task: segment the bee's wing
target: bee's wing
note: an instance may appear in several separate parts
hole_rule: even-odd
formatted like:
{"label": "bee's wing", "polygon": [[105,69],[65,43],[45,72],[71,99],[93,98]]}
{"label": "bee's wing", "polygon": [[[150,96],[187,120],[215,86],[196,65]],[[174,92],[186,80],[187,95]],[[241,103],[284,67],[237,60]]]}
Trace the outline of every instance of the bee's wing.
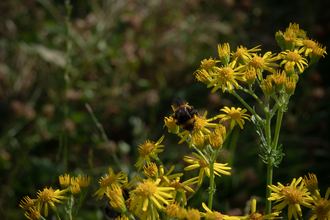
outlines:
{"label": "bee's wing", "polygon": [[100,206],[104,206],[108,201],[109,203],[109,198],[105,195],[103,195],[103,197],[101,199],[98,197],[97,196],[93,197],[89,200],[87,202],[88,205]]}
{"label": "bee's wing", "polygon": [[181,107],[179,106],[185,105],[184,101],[182,99],[178,98],[174,98],[172,101],[173,106],[176,108]]}

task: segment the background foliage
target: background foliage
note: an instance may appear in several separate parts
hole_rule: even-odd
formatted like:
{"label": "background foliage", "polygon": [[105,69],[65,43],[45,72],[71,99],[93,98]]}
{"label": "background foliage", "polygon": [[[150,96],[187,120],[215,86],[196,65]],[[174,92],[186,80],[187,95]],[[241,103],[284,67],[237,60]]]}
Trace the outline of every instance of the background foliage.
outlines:
{"label": "background foliage", "polygon": [[[86,173],[92,177],[90,194],[97,189],[100,176],[113,164],[110,149],[114,149],[126,168],[125,172],[133,172],[132,167],[137,159],[137,145],[147,139],[156,141],[165,133],[165,152],[160,155],[168,167],[176,163],[176,172],[182,171],[184,165],[181,157],[190,151],[185,144],[178,146],[179,138],[163,129],[163,117],[171,114],[171,100],[175,97],[182,97],[202,113],[207,109],[211,117],[225,105],[240,105],[233,96],[218,93],[212,94],[203,84],[195,82],[192,74],[199,66],[202,59],[217,56],[217,44],[229,42],[233,51],[239,44],[249,48],[262,44],[263,53],[268,51],[279,52],[274,36],[276,31],[285,29],[290,22],[296,22],[311,37],[329,48],[330,18],[330,1],[268,1],[246,0],[205,1],[201,0],[169,1],[152,0],[126,1],[101,1],[89,0],[71,1],[73,8],[71,21],[70,82],[66,91],[64,76],[65,60],[65,9],[63,1],[37,0],[13,0],[0,2],[0,185],[0,219],[23,219],[23,212],[17,205],[25,194],[35,199],[37,191],[47,186],[58,187],[58,176],[66,172],[73,174]],[[274,171],[274,180],[286,183],[297,177],[311,172],[317,174],[323,194],[329,183],[330,152],[329,131],[329,58],[325,57],[310,68],[301,76],[288,110],[285,114],[280,139],[286,155],[280,167]],[[265,167],[258,156],[260,150],[257,144],[258,140],[252,126],[249,122],[243,131],[236,130],[221,157],[222,162],[228,161],[233,167],[232,177],[217,178],[216,206],[219,211],[231,214],[243,214],[246,203],[252,196],[263,197],[265,193]],[[105,143],[84,104],[89,103],[110,139],[110,143]],[[98,208],[86,205],[83,211],[86,219],[104,219]],[[63,161],[64,142],[66,134],[68,139],[68,162]],[[190,205],[200,204],[208,196],[201,193]],[[69,111],[68,119],[63,116],[66,99]],[[264,207],[261,198],[260,211]],[[113,167],[116,173],[119,167]]]}

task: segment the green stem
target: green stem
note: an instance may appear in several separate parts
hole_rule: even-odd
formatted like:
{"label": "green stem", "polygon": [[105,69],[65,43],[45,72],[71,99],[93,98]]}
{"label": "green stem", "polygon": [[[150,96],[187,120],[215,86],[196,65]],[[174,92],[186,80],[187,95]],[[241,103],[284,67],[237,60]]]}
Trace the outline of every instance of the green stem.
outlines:
{"label": "green stem", "polygon": [[129,218],[129,220],[135,220],[134,216],[132,216],[132,215],[126,208],[126,212],[125,210],[124,214],[127,215],[125,216]]}
{"label": "green stem", "polygon": [[276,150],[278,142],[279,135],[281,127],[282,120],[283,116],[283,109],[281,108],[279,108],[277,113],[276,126],[275,131],[274,138],[272,146],[273,151],[274,150]]}
{"label": "green stem", "polygon": [[232,92],[232,93],[246,108],[250,111],[261,124],[265,124],[264,123],[262,120],[250,106],[236,93],[234,89]]}
{"label": "green stem", "polygon": [[267,187],[269,186],[267,185],[272,185],[273,173],[273,158],[269,157],[268,158],[267,169],[267,173],[266,194],[266,215],[271,213],[271,201],[268,200],[268,199],[271,195],[271,189]]}
{"label": "green stem", "polygon": [[154,209],[153,202],[149,199],[150,208],[151,220],[155,220],[155,214]]}
{"label": "green stem", "polygon": [[214,177],[214,164],[212,161],[209,166],[210,172],[210,186],[209,190],[208,207],[211,211],[212,210],[213,196],[215,192]]}
{"label": "green stem", "polygon": [[239,88],[243,91],[249,94],[254,98],[255,98],[255,99],[259,104],[260,106],[264,111],[265,107],[263,103],[254,92],[252,89],[252,87],[253,86],[249,85],[249,90],[246,89],[240,86]]}
{"label": "green stem", "polygon": [[57,220],[61,220],[61,219],[57,211],[55,209],[54,211],[56,215]]}
{"label": "green stem", "polygon": [[[102,135],[103,140],[107,142],[107,143],[111,143],[110,142],[107,136],[101,123],[100,124],[93,112],[92,108],[86,102],[85,106],[89,112],[94,122],[100,131]],[[119,160],[116,154],[114,149],[112,148],[110,148],[112,153],[112,156],[115,162],[121,170],[123,170],[123,166],[121,162]]]}

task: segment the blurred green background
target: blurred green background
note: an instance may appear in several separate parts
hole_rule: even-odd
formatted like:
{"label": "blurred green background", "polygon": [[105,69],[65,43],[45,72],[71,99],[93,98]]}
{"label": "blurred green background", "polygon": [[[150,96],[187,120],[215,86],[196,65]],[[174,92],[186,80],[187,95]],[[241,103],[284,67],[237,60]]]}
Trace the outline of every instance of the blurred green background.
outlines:
{"label": "blurred green background", "polygon": [[[219,93],[211,94],[204,84],[194,81],[193,73],[199,66],[202,59],[217,56],[217,44],[229,42],[233,51],[240,45],[251,48],[261,44],[264,53],[270,50],[275,53],[281,52],[274,39],[275,31],[286,29],[291,21],[298,23],[307,35],[329,48],[330,30],[330,2],[326,0],[312,1],[291,1],[231,0],[215,1],[199,0],[169,1],[151,0],[127,1],[102,1],[88,0],[72,1],[70,68],[68,90],[64,81],[66,47],[65,8],[63,1],[37,0],[10,0],[0,2],[0,195],[0,219],[24,219],[24,212],[17,206],[25,194],[36,199],[36,192],[46,187],[59,188],[58,177],[66,172],[75,175],[83,173],[92,176],[90,194],[97,190],[100,177],[112,166],[116,173],[121,170],[113,163],[111,148],[115,151],[129,173],[136,171],[133,167],[138,157],[137,145],[147,139],[156,141],[164,134],[165,152],[159,155],[168,168],[176,163],[175,172],[182,172],[184,165],[182,157],[190,152],[186,144],[178,145],[179,138],[167,132],[162,119],[171,114],[171,100],[177,96],[187,101],[202,113],[207,110],[211,118],[225,105],[243,107],[232,95]],[[296,91],[284,116],[280,139],[284,147],[285,156],[280,167],[274,170],[274,182],[289,183],[295,177],[315,173],[319,179],[322,196],[330,185],[329,101],[330,96],[329,59],[327,55],[301,75]],[[229,161],[233,168],[231,177],[216,178],[217,186],[215,209],[224,213],[242,215],[247,201],[253,196],[260,197],[258,208],[262,213],[264,205],[266,167],[258,156],[261,152],[258,145],[259,141],[252,124],[248,122],[244,130],[236,130],[222,153],[219,162]],[[84,205],[79,219],[106,219],[98,207]],[[86,108],[85,103],[90,105],[109,138],[111,143],[105,142]],[[200,207],[200,201],[206,201],[207,195],[201,191],[189,205]],[[66,136],[68,145],[68,161],[63,161]],[[68,119],[63,115],[66,103],[68,107]],[[245,97],[252,106],[254,101],[249,97]],[[230,147],[235,150],[235,155],[226,149]],[[183,178],[189,178],[196,174],[189,173]]]}

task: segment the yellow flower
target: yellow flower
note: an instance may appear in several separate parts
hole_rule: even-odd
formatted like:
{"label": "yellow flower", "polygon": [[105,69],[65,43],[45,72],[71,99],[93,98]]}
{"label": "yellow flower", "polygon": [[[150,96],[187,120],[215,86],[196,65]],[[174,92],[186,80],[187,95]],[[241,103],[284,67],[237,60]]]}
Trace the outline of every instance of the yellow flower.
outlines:
{"label": "yellow flower", "polygon": [[179,126],[176,124],[177,122],[178,121],[171,116],[169,117],[165,117],[164,120],[165,124],[164,127],[165,125],[168,129],[168,132],[171,133],[177,134],[179,131]]}
{"label": "yellow flower", "polygon": [[209,123],[212,121],[216,120],[219,116],[214,117],[206,120],[207,112],[206,110],[203,116],[200,116],[194,115],[195,122],[194,123],[194,128],[192,132],[186,130],[178,134],[178,135],[182,137],[183,138],[179,141],[179,145],[180,144],[186,140],[189,136],[191,133],[191,139],[189,147],[191,147],[194,142],[195,144],[195,139],[201,137],[199,136],[204,136],[204,134],[209,134],[212,132],[206,128],[208,127],[213,128],[214,128],[218,125],[215,123]]}
{"label": "yellow flower", "polygon": [[177,218],[181,220],[186,219],[187,215],[187,210],[185,208],[181,207],[178,212],[177,214]]}
{"label": "yellow flower", "polygon": [[182,183],[180,183],[180,177],[177,177],[176,180],[171,181],[168,185],[170,187],[172,187],[176,190],[174,191],[173,192],[173,198],[177,198],[177,193],[179,192],[183,201],[184,205],[188,204],[187,203],[186,196],[186,190],[191,191],[189,192],[194,192],[194,190],[188,185],[192,185],[198,182],[198,177],[195,177],[188,180]]}
{"label": "yellow flower", "polygon": [[264,215],[263,215],[256,211],[256,201],[254,198],[251,204],[251,214],[247,216],[243,217],[240,217],[241,220],[257,220],[274,219],[279,219],[283,217],[276,217],[282,212],[274,212],[270,214]]}
{"label": "yellow flower", "polygon": [[200,213],[201,217],[203,217],[207,220],[240,220],[240,218],[235,216],[230,216],[221,214],[221,213],[216,211],[212,211],[208,208],[204,202],[203,201],[202,206],[205,209],[206,213]]}
{"label": "yellow flower", "polygon": [[67,188],[70,184],[70,176],[69,174],[65,174],[63,177],[63,175],[59,176],[59,181],[62,188],[62,189]]}
{"label": "yellow flower", "polygon": [[221,61],[224,65],[227,65],[229,63],[230,59],[230,48],[229,43],[224,43],[223,45],[219,44],[218,45],[218,49],[219,57]]}
{"label": "yellow flower", "polygon": [[233,129],[237,122],[241,128],[242,129],[245,122],[244,119],[248,120],[250,121],[249,117],[251,117],[247,114],[244,113],[248,110],[239,108],[235,109],[233,106],[230,110],[229,107],[226,106],[220,110],[225,112],[228,114],[221,114],[220,113],[219,118],[223,118],[220,120],[220,124],[222,122],[230,119],[231,120],[230,124],[230,128]]}
{"label": "yellow flower", "polygon": [[144,166],[143,169],[144,170],[143,173],[145,175],[148,177],[152,178],[156,176],[158,173],[158,169],[156,164],[152,162],[148,162],[150,163],[147,163],[147,166]]}
{"label": "yellow flower", "polygon": [[34,207],[30,207],[29,209],[30,213],[26,212],[25,211],[25,216],[30,220],[39,220],[39,219],[41,216],[40,211]]}
{"label": "yellow flower", "polygon": [[304,54],[306,58],[311,52],[312,52],[314,47],[316,46],[316,42],[312,40],[308,39],[310,38],[307,38],[303,39],[297,39],[295,43],[296,46],[299,46],[303,48],[302,51],[306,52]]}
{"label": "yellow flower", "polygon": [[272,72],[272,73],[276,71],[271,67],[278,67],[279,65],[273,62],[275,61],[279,59],[279,58],[270,52],[266,52],[261,58],[261,55],[253,54],[253,58],[249,60],[249,62],[247,66],[243,66],[244,71],[250,67],[253,67],[255,70],[258,76],[259,80],[261,80],[262,76],[262,71],[265,70]]}
{"label": "yellow flower", "polygon": [[232,52],[231,55],[231,59],[233,60],[237,59],[239,63],[243,64],[243,65],[248,63],[252,58],[251,54],[252,55],[255,52],[261,51],[260,47],[259,49],[258,47],[262,46],[260,45],[259,45],[249,50],[241,45],[239,46],[237,46],[237,48],[236,52]]}
{"label": "yellow flower", "polygon": [[166,210],[167,215],[172,218],[176,217],[177,214],[180,208],[179,204],[175,201],[174,203],[169,203],[171,204],[167,205]]}
{"label": "yellow flower", "polygon": [[262,90],[268,95],[272,94],[273,92],[273,75],[267,75],[266,79],[261,83],[262,87]]}
{"label": "yellow flower", "polygon": [[[34,207],[34,200],[32,200],[29,196],[25,196],[20,202],[19,207],[25,210],[25,211],[29,211],[31,207]],[[25,201],[22,200],[24,199]]]}
{"label": "yellow flower", "polygon": [[69,197],[63,196],[60,195],[67,193],[66,192],[70,189],[68,188],[64,190],[58,190],[54,191],[51,186],[48,190],[46,186],[43,191],[38,190],[38,194],[36,202],[37,209],[40,211],[44,204],[44,213],[47,218],[48,214],[48,204],[55,212],[57,209],[54,203],[55,202],[60,203],[64,203],[59,199],[69,199]]}
{"label": "yellow flower", "polygon": [[[289,77],[288,78],[287,76],[285,85],[286,91],[286,93],[290,95],[293,94],[296,86],[296,81],[294,77],[292,76]],[[296,75],[295,73],[294,75]]]}
{"label": "yellow flower", "polygon": [[239,87],[239,85],[236,80],[246,81],[245,77],[245,73],[240,71],[241,67],[239,67],[235,68],[235,67],[237,60],[233,60],[228,66],[223,66],[216,72],[210,75],[215,78],[213,78],[208,86],[207,85],[208,88],[214,86],[213,90],[212,88],[212,93],[213,93],[221,87],[222,87],[222,91],[225,92],[227,87],[227,89],[231,94],[233,87],[234,86],[237,90]]}
{"label": "yellow flower", "polygon": [[294,51],[290,51],[288,50],[281,52],[281,55],[280,55],[283,60],[280,64],[281,67],[283,64],[288,65],[296,64],[294,65],[298,67],[300,73],[302,73],[304,70],[304,66],[308,67],[308,61],[300,55],[303,51],[301,48],[299,51],[295,49]]}
{"label": "yellow flower", "polygon": [[223,142],[223,135],[227,134],[226,133],[226,128],[220,124],[219,124],[209,136],[209,141],[212,146],[212,147],[217,148],[222,146]]}
{"label": "yellow flower", "polygon": [[[210,170],[208,165],[208,161],[205,161],[201,156],[196,153],[193,152],[192,154],[196,157],[185,156],[183,160],[192,165],[190,165],[184,168],[185,171],[187,171],[195,169],[200,168],[199,176],[198,181],[198,185],[200,185],[201,184],[204,177],[204,172],[209,178],[210,176]],[[231,173],[225,170],[229,170],[231,169],[230,167],[226,167],[227,163],[225,164],[218,163],[214,163],[213,166],[213,170],[215,175],[221,176],[220,173],[226,175],[231,175]]]}
{"label": "yellow flower", "polygon": [[71,193],[75,195],[75,194],[79,194],[81,191],[80,187],[78,183],[74,178],[73,176],[71,179],[71,183],[70,190],[71,188]]}
{"label": "yellow flower", "polygon": [[[304,183],[300,181],[303,179],[301,177],[297,180],[294,178],[290,185],[286,186],[284,186],[280,183],[278,183],[278,186],[273,185],[271,186],[267,186],[274,192],[270,194],[272,195],[267,200],[274,201],[277,203],[280,202],[280,203],[272,208],[278,211],[282,210],[286,205],[290,206],[288,208],[288,219],[291,220],[293,214],[295,219],[297,219],[299,214],[300,218],[302,215],[300,204],[306,207],[311,208],[311,204],[312,198],[310,197],[310,193],[306,187],[304,187]],[[297,185],[301,182],[300,186]]]}
{"label": "yellow flower", "polygon": [[127,174],[122,174],[122,171],[117,174],[116,175],[111,167],[109,167],[109,177],[106,173],[106,176],[101,178],[99,182],[100,184],[100,189],[96,191],[94,195],[92,196],[97,196],[100,198],[102,198],[107,188],[114,185],[118,185],[120,188],[123,184],[127,183]]}
{"label": "yellow flower", "polygon": [[315,174],[310,174],[309,172],[309,179],[305,174],[303,181],[307,189],[313,194],[314,194],[314,191],[319,189],[318,187],[318,183],[317,178]]}
{"label": "yellow flower", "polygon": [[209,72],[208,72],[204,69],[199,69],[194,72],[195,78],[196,80],[204,83],[209,84],[210,80],[210,76]]}
{"label": "yellow flower", "polygon": [[309,65],[313,64],[313,63],[318,61],[321,57],[325,57],[324,53],[325,54],[327,54],[326,49],[326,47],[322,48],[324,47],[320,44],[318,42],[314,47],[312,53],[309,54],[311,59],[309,63]]}
{"label": "yellow flower", "polygon": [[139,182],[134,190],[131,190],[130,193],[131,197],[134,199],[130,207],[132,209],[134,209],[134,213],[138,213],[141,210],[145,212],[149,206],[149,203],[152,202],[154,206],[155,207],[161,210],[165,208],[161,205],[164,204],[168,205],[169,203],[169,199],[172,199],[172,196],[170,192],[174,190],[174,188],[172,187],[162,187],[158,186],[161,179],[158,179],[155,181],[151,179],[146,179],[143,183]]}
{"label": "yellow flower", "polygon": [[113,208],[121,213],[122,213],[126,211],[126,207],[124,197],[123,199],[122,190],[120,186],[115,185],[111,188],[113,189],[107,188],[107,189],[105,193],[110,200],[109,202],[110,204]]}
{"label": "yellow flower", "polygon": [[330,220],[330,200],[329,202],[330,187],[329,187],[326,192],[325,198],[321,198],[320,194],[319,194],[318,190],[315,190],[316,193],[317,194],[312,196],[314,205],[310,208],[312,209],[314,213],[310,219],[308,220],[313,220],[317,218],[317,219],[322,220]]}
{"label": "yellow flower", "polygon": [[79,176],[74,179],[78,182],[78,183],[80,187],[85,188],[89,186],[90,182],[90,176],[84,175],[77,175]]}
{"label": "yellow flower", "polygon": [[205,70],[209,72],[210,73],[212,73],[212,71],[216,71],[218,70],[218,66],[217,68],[216,63],[221,62],[210,57],[209,59],[205,59],[202,61],[201,62],[200,68]]}
{"label": "yellow flower", "polygon": [[245,77],[247,81],[247,83],[251,85],[254,84],[256,76],[256,73],[255,68],[252,67],[248,67],[245,71]]}
{"label": "yellow flower", "polygon": [[186,219],[189,220],[200,220],[201,218],[199,211],[197,209],[191,208],[189,207],[187,211],[187,214]]}
{"label": "yellow flower", "polygon": [[159,153],[163,152],[163,149],[159,149],[164,147],[164,145],[160,145],[160,144],[163,140],[165,136],[163,135],[156,143],[152,141],[148,140],[145,141],[144,144],[139,144],[139,148],[138,149],[140,156],[138,159],[138,162],[133,166],[139,167],[138,171],[139,170],[142,168],[144,162],[150,162],[150,157],[156,159],[157,157],[157,153]]}

